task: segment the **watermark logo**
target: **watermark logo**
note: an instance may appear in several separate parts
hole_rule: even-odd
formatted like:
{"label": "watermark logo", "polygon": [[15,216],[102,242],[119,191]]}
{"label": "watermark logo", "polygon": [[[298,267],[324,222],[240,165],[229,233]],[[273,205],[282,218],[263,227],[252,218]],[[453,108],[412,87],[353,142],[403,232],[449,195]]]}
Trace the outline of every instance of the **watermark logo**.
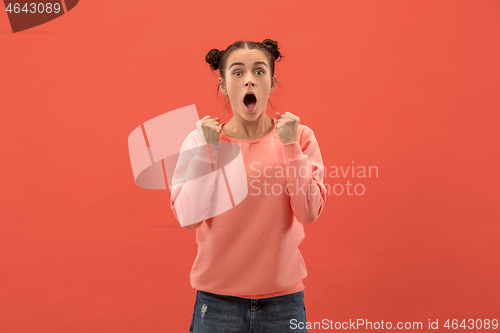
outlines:
{"label": "watermark logo", "polygon": [[[326,167],[312,156],[310,161],[304,164],[283,163],[283,159],[276,154],[270,153],[265,163],[257,161],[250,163],[248,169],[238,145],[230,142],[206,143],[196,108],[194,104],[158,116],[135,128],[129,136],[128,143],[131,164],[136,184],[144,189],[170,189],[175,216],[183,227],[221,214],[235,207],[247,197],[255,202],[250,196],[295,196],[300,202],[305,196],[309,200],[319,200],[318,196],[333,195],[363,196],[366,192],[364,179],[378,177],[378,166],[370,166],[351,166],[345,167],[332,166]],[[346,182],[335,182],[341,177],[346,178]]]}
{"label": "watermark logo", "polygon": [[57,1],[53,0],[48,0],[43,2],[27,1],[12,1],[4,0],[5,10],[7,14],[13,33],[19,32],[25,30],[41,25],[57,18],[65,14],[74,8],[78,4],[79,0],[61,0]]}
{"label": "watermark logo", "polygon": [[[172,196],[178,195],[181,188],[186,187],[184,192],[189,194],[182,200],[176,200],[174,213],[182,226],[190,225],[221,214],[233,208],[244,200],[248,193],[247,179],[244,160],[238,145],[226,142],[221,142],[216,145],[211,143],[207,144],[199,134],[199,118],[195,105],[193,104],[160,115],[135,128],[129,136],[128,141],[129,153],[133,173],[137,185],[146,189],[170,189]],[[194,130],[198,138],[198,143],[193,136],[187,137]],[[216,153],[218,158],[213,158]]]}

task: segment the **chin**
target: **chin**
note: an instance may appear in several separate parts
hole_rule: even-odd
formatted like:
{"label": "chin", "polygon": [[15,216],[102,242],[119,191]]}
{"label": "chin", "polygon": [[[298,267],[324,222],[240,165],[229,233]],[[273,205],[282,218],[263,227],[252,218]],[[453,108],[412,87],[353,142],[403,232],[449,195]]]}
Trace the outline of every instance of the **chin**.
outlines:
{"label": "chin", "polygon": [[245,119],[248,119],[248,121],[254,121],[260,117],[264,113],[263,111],[259,112],[257,111],[251,114],[250,114],[245,110],[244,109],[245,115]]}

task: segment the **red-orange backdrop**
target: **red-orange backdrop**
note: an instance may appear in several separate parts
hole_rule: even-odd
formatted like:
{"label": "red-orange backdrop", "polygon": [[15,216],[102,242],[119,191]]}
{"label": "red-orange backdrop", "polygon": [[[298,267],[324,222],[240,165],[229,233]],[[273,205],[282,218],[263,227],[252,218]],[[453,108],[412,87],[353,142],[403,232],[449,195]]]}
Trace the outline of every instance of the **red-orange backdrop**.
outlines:
{"label": "red-orange backdrop", "polygon": [[[144,190],[134,184],[127,144],[128,133],[147,120],[182,106],[195,104],[201,117],[208,114],[230,120],[222,95],[216,96],[217,79],[203,58],[211,48],[224,49],[235,40],[261,40],[268,38],[278,41],[285,59],[277,63],[276,74],[280,85],[271,98],[275,110],[268,107],[267,113],[291,111],[315,132],[329,176],[337,168],[377,166],[378,172],[365,179],[349,175],[324,179],[331,189],[321,218],[305,228],[306,237],[300,248],[310,275],[304,280],[307,320],[345,322],[363,319],[375,322],[422,322],[425,331],[429,322],[439,320],[440,330],[447,319],[499,319],[499,245],[498,171],[500,62],[500,4],[497,0],[265,1],[87,1],[81,1],[70,13],[40,26],[13,35],[5,11],[0,12],[0,125],[1,131],[0,332],[188,332],[196,293],[189,283],[189,274],[196,252],[195,232],[180,228],[169,206],[170,191]],[[339,194],[348,181],[366,192],[360,195]]]}

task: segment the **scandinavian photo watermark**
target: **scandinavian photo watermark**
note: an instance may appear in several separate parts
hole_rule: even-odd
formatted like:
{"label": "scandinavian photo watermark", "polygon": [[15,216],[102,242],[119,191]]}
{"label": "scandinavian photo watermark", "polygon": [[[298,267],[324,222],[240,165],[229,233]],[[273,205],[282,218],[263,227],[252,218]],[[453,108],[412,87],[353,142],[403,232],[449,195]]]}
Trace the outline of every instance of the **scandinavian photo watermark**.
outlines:
{"label": "scandinavian photo watermark", "polygon": [[[249,166],[252,172],[249,176],[249,195],[258,196],[262,195],[267,196],[278,196],[284,193],[289,196],[298,195],[307,195],[309,198],[319,193],[320,189],[315,182],[305,183],[301,180],[310,179],[311,169],[303,165],[299,167],[291,166],[264,166],[259,162],[254,162]],[[324,177],[323,184],[325,187],[327,195],[331,195],[340,196],[344,195],[351,196],[363,196],[366,192],[366,185],[363,181],[367,179],[375,178],[379,178],[379,171],[378,166],[374,165],[367,166],[359,165],[355,166],[352,160],[353,165],[346,166],[329,166],[315,172],[322,172]],[[342,177],[346,181],[338,182]],[[285,183],[285,179],[293,180]]]}
{"label": "scandinavian photo watermark", "polygon": [[425,322],[418,321],[410,322],[411,321],[404,322],[378,321],[371,321],[367,319],[360,319],[345,321],[335,321],[328,319],[316,322],[303,322],[296,319],[290,319],[290,329],[294,330],[298,329],[302,330],[306,328],[308,329],[313,329],[340,330],[373,329],[377,330],[382,329],[418,330],[425,328],[437,330],[441,328],[446,329],[498,329],[498,319],[448,319],[445,321],[441,320],[441,326],[438,319],[434,320],[429,319]]}

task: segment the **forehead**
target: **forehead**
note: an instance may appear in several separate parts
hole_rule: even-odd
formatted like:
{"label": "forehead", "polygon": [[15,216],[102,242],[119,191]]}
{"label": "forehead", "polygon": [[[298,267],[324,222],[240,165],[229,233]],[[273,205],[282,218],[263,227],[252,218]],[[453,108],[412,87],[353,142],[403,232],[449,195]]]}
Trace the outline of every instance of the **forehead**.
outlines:
{"label": "forehead", "polygon": [[241,62],[248,66],[252,66],[254,62],[260,61],[264,62],[269,66],[268,60],[264,52],[260,50],[256,49],[250,49],[252,50],[244,49],[238,49],[233,51],[228,58],[226,63],[228,68],[232,63],[237,62]]}

